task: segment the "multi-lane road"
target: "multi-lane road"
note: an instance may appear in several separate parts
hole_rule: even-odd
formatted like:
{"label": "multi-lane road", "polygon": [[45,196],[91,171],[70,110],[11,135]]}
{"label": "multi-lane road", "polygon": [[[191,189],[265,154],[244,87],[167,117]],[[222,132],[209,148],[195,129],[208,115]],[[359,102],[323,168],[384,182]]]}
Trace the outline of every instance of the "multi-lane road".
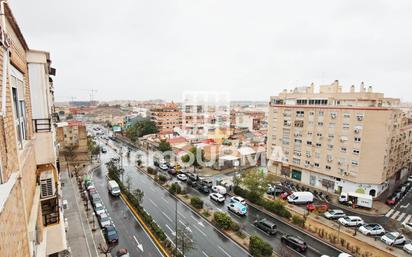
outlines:
{"label": "multi-lane road", "polygon": [[[257,234],[271,244],[276,252],[281,246],[280,238],[283,233],[297,235],[304,239],[309,245],[308,252],[301,254],[296,253],[296,256],[301,256],[318,257],[324,254],[331,256],[337,256],[340,252],[333,247],[294,228],[286,223],[280,221],[258,210],[250,207],[247,217],[240,217],[231,213],[232,218],[241,224],[242,229],[249,235]],[[198,215],[185,205],[178,201],[178,215],[177,222],[179,228],[183,228],[187,227],[187,231],[191,232],[195,247],[191,252],[184,254],[187,256],[249,256],[248,253],[221,233],[214,227]],[[176,231],[175,213],[176,199],[165,190],[159,186],[146,175],[136,169],[133,158],[130,159],[124,158],[123,162],[125,170],[124,176],[124,180],[129,177],[131,188],[138,188],[144,191],[143,207],[149,212],[173,242]],[[256,228],[253,224],[254,221],[263,218],[274,220],[278,227],[279,233],[275,236],[268,236]],[[188,191],[192,194],[202,197],[207,207],[221,211],[227,211],[226,205],[220,205],[210,201],[208,197],[189,187]],[[117,157],[118,153],[109,148],[108,152],[102,156],[102,162],[106,162],[113,157]],[[94,176],[96,180],[104,180],[105,167],[103,167],[100,176],[98,173]],[[184,182],[181,186],[185,186]]]}

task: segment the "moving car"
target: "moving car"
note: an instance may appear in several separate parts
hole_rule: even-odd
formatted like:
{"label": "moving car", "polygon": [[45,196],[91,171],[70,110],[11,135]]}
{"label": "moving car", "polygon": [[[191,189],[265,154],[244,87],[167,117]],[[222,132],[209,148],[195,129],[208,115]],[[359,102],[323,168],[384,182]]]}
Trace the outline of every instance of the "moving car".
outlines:
{"label": "moving car", "polygon": [[119,186],[116,181],[112,180],[109,180],[107,185],[108,191],[109,191],[111,195],[115,196],[119,196],[121,191],[120,190]]}
{"label": "moving car", "polygon": [[360,226],[364,224],[364,223],[363,219],[358,216],[347,216],[338,219],[339,223],[340,223],[345,226]]}
{"label": "moving car", "polygon": [[368,224],[360,226],[359,231],[363,234],[368,236],[383,235],[385,234],[385,229],[379,224]]}
{"label": "moving car", "polygon": [[291,248],[299,252],[305,252],[307,249],[307,245],[300,237],[292,235],[284,235],[281,237],[281,241],[284,245],[285,244]]}
{"label": "moving car", "polygon": [[96,203],[95,207],[94,205],[94,210],[97,216],[98,215],[99,215],[106,212],[105,207],[100,203]]}
{"label": "moving car", "polygon": [[269,235],[275,235],[277,232],[277,225],[274,223],[266,219],[262,219],[254,222],[254,225],[258,228],[264,232]]}
{"label": "moving car", "polygon": [[113,224],[111,219],[109,215],[105,212],[97,216],[98,218],[98,222],[101,228],[108,227],[106,226],[111,226]]}
{"label": "moving car", "polygon": [[209,196],[211,200],[213,200],[219,203],[224,203],[225,199],[226,198],[222,195],[218,193],[211,193]]}
{"label": "moving car", "polygon": [[383,242],[388,245],[399,245],[404,244],[406,240],[405,236],[401,234],[398,232],[388,232],[380,238],[382,242]]}
{"label": "moving car", "polygon": [[227,192],[226,188],[222,186],[218,185],[217,186],[213,186],[212,189],[213,192],[216,192],[222,195],[225,195]]}
{"label": "moving car", "polygon": [[182,181],[186,181],[188,179],[186,175],[181,173],[177,175],[177,179],[181,180]]}
{"label": "moving car", "polygon": [[332,209],[334,210],[330,210],[324,213],[324,216],[325,218],[333,220],[334,219],[338,219],[344,217],[346,217],[346,215],[342,210],[338,209]]}
{"label": "moving car", "polygon": [[305,204],[312,203],[314,199],[314,197],[312,193],[307,191],[302,191],[304,192],[294,192],[290,195],[287,198],[288,203],[297,204]]}
{"label": "moving car", "polygon": [[111,225],[109,226],[104,227],[103,232],[105,239],[106,240],[108,244],[113,244],[118,243],[119,239],[117,231],[114,226]]}
{"label": "moving car", "polygon": [[238,196],[234,196],[230,198],[230,203],[234,203],[237,202],[243,204],[241,205],[246,205],[246,203],[245,199],[241,198],[243,197]]}
{"label": "moving car", "polygon": [[234,213],[242,216],[247,214],[247,206],[240,204],[242,203],[236,202],[234,203],[230,203],[227,208],[228,208],[228,210]]}
{"label": "moving car", "polygon": [[408,243],[407,245],[406,243],[403,247],[403,250],[408,253],[411,254],[412,254],[412,243]]}

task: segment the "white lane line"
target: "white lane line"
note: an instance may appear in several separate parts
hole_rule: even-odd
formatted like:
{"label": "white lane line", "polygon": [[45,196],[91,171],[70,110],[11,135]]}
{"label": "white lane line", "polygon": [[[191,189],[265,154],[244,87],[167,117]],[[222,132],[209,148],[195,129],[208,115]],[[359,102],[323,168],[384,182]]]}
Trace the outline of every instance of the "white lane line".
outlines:
{"label": "white lane line", "polygon": [[158,208],[158,206],[153,200],[149,199],[149,200],[154,206]]}
{"label": "white lane line", "polygon": [[398,217],[397,221],[401,221],[402,219],[406,214],[407,213],[400,213],[402,214]]}
{"label": "white lane line", "polygon": [[205,257],[209,257],[209,255],[207,255],[203,250],[202,253]]}
{"label": "white lane line", "polygon": [[199,228],[195,225],[192,226],[195,227],[203,236],[207,237],[207,235]]}
{"label": "white lane line", "polygon": [[391,216],[391,219],[394,219],[399,215],[400,211],[396,211],[394,215]]}
{"label": "white lane line", "polygon": [[172,230],[166,223],[165,227],[166,226],[172,234],[174,237],[175,235],[176,234],[174,230]]}
{"label": "white lane line", "polygon": [[169,217],[168,216],[165,212],[161,211],[161,212],[169,221],[173,223],[173,220]]}
{"label": "white lane line", "polygon": [[184,218],[186,219],[186,216],[182,214],[182,213],[178,211],[178,214]]}
{"label": "white lane line", "polygon": [[155,192],[155,189],[153,187],[149,187],[149,189],[153,192]]}
{"label": "white lane line", "polygon": [[394,209],[391,209],[385,216],[385,217],[389,217],[394,211]]}
{"label": "white lane line", "polygon": [[405,218],[404,223],[408,223],[412,216],[412,215],[409,215]]}
{"label": "white lane line", "polygon": [[230,257],[232,256],[228,254],[222,247],[218,246],[218,247],[226,256]]}
{"label": "white lane line", "polygon": [[164,197],[160,198],[167,203],[168,202]]}

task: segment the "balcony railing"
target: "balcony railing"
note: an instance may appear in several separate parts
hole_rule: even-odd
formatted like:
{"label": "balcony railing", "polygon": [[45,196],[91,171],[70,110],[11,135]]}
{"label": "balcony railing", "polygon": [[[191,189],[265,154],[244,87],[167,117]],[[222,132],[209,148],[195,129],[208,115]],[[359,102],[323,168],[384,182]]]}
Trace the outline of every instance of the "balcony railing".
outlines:
{"label": "balcony railing", "polygon": [[51,132],[51,129],[52,123],[50,118],[47,118],[43,119],[33,119],[33,125],[35,132],[35,133],[44,132]]}

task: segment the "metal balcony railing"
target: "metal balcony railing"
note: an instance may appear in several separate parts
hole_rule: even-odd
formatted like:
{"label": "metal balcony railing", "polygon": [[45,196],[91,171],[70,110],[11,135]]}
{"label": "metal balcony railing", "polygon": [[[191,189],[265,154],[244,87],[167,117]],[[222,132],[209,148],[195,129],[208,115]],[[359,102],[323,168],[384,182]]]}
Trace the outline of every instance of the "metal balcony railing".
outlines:
{"label": "metal balcony railing", "polygon": [[51,132],[52,123],[50,118],[45,118],[43,119],[33,119],[33,125],[35,132],[35,133],[44,132]]}

